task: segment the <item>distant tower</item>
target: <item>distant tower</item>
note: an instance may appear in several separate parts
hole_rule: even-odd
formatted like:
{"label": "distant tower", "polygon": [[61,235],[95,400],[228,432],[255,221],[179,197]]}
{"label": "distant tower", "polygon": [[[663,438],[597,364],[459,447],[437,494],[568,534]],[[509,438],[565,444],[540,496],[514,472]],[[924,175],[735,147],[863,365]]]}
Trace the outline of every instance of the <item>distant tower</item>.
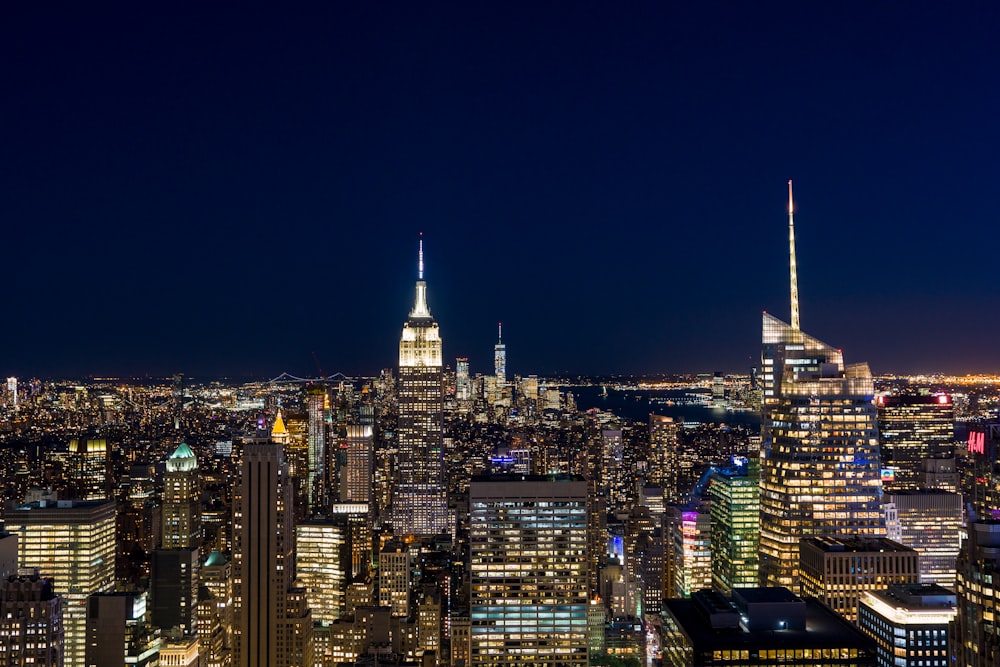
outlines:
{"label": "distant tower", "polygon": [[107,441],[102,438],[74,439],[69,442],[69,476],[71,484],[71,496],[76,499],[87,500],[97,500],[109,498],[108,489],[109,476],[108,471],[109,467],[108,446]]}
{"label": "distant tower", "polygon": [[764,312],[763,317],[762,346],[763,389],[760,497],[761,586],[784,586],[799,592],[799,540],[820,535],[884,536],[885,532],[873,380],[866,363],[845,365],[842,352],[802,332],[799,327],[798,296],[791,198],[789,212],[792,320],[791,326]]}
{"label": "distant tower", "polygon": [[306,484],[310,515],[323,507],[325,492],[327,444],[326,407],[327,395],[326,388],[321,385],[310,385],[306,391],[306,399],[308,419],[307,446],[308,466]]}
{"label": "distant tower", "polygon": [[17,410],[19,406],[18,387],[18,381],[16,377],[7,377],[7,388],[10,395],[13,408]]}
{"label": "distant tower", "polygon": [[678,434],[681,424],[670,417],[649,414],[650,466],[650,481],[652,485],[663,488],[663,497],[665,502],[671,503],[679,501],[678,478],[679,454]]}
{"label": "distant tower", "polygon": [[444,485],[442,344],[438,324],[431,315],[426,301],[426,284],[423,278],[423,252],[421,239],[419,247],[415,303],[403,328],[399,349],[398,418],[398,484],[393,499],[392,513],[394,530],[399,534],[434,535],[447,529],[447,505]]}
{"label": "distant tower", "polygon": [[86,665],[87,595],[113,590],[115,574],[115,502],[110,500],[89,501],[64,500],[31,502],[6,513],[6,529],[18,535],[18,567],[38,569],[40,576],[53,579],[53,591],[62,597],[65,640],[65,665]]}
{"label": "distant tower", "polygon": [[235,615],[233,643],[234,655],[233,664],[242,667],[280,667],[313,664],[312,619],[306,604],[304,591],[293,588],[295,573],[293,556],[292,491],[282,447],[273,443],[262,444],[248,444],[244,447],[241,485],[234,505],[233,600]]}
{"label": "distant tower", "polygon": [[466,357],[458,357],[456,360],[456,399],[460,401],[467,401],[471,399],[471,392],[469,372],[469,359]]}
{"label": "distant tower", "polygon": [[373,500],[371,495],[373,476],[373,449],[374,437],[372,425],[352,425],[347,425],[347,439],[346,464],[343,469],[343,482],[341,486],[341,501],[356,503],[369,503]]}
{"label": "distant tower", "polygon": [[502,387],[506,381],[506,347],[502,340],[502,322],[498,324],[498,341],[494,349],[494,358],[495,374],[498,387]]}

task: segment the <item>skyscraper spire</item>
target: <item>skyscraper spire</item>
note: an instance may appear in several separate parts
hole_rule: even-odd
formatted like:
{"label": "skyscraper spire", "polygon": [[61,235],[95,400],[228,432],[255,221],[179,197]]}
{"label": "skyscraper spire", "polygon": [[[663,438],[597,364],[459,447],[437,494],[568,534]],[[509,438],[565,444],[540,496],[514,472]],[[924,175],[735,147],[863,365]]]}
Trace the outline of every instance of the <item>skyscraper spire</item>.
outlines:
{"label": "skyscraper spire", "polygon": [[788,180],[788,187],[789,196],[788,205],[789,227],[790,276],[791,326],[795,331],[800,329],[799,302],[798,293],[794,227],[793,212],[792,180]]}
{"label": "skyscraper spire", "polygon": [[502,322],[498,322],[498,344],[503,342],[502,341]]}
{"label": "skyscraper spire", "polygon": [[424,267],[423,258],[422,231],[420,233],[419,245],[418,256],[418,279],[423,280]]}
{"label": "skyscraper spire", "polygon": [[428,318],[431,316],[426,300],[426,284],[423,277],[424,271],[422,231],[421,231],[418,248],[418,280],[416,284],[416,294],[415,303],[410,315],[411,318],[415,317]]}

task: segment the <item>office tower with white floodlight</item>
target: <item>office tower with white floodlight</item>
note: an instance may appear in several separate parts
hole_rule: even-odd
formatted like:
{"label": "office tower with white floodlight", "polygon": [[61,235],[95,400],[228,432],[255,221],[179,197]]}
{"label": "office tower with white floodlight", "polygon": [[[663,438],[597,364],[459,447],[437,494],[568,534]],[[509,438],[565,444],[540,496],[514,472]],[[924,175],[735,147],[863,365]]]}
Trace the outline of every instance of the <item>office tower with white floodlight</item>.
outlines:
{"label": "office tower with white floodlight", "polygon": [[787,324],[764,312],[762,341],[763,387],[761,467],[760,488],[761,526],[760,540],[761,584],[799,590],[799,543],[802,538],[824,535],[884,536],[885,532],[873,379],[866,363],[845,365],[842,352],[802,332],[800,328],[791,185],[789,181],[789,234],[791,285],[791,324]]}
{"label": "office tower with white floodlight", "polygon": [[392,523],[397,534],[434,535],[447,530],[447,504],[444,484],[442,343],[438,324],[433,318],[427,304],[426,283],[423,278],[423,247],[421,238],[419,248],[415,303],[403,327],[399,350],[398,419],[398,477],[392,504]]}

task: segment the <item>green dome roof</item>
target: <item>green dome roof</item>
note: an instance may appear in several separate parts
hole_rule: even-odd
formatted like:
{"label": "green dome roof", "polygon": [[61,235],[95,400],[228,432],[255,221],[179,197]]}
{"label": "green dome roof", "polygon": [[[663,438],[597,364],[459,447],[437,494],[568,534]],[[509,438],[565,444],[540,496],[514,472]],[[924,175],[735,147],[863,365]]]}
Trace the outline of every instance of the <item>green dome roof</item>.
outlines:
{"label": "green dome roof", "polygon": [[207,566],[211,566],[224,565],[227,561],[226,557],[221,553],[217,550],[213,550],[203,565]]}
{"label": "green dome roof", "polygon": [[197,461],[194,453],[186,443],[181,443],[170,456],[166,464],[167,470],[171,472],[196,470],[197,466]]}

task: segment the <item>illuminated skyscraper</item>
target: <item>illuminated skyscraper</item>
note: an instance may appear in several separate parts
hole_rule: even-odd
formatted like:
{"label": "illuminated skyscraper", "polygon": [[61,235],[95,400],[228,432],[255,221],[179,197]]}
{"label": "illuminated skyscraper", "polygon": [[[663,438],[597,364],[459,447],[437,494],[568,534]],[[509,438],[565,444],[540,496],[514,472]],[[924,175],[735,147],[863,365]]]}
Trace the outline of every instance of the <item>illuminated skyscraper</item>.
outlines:
{"label": "illuminated skyscraper", "polygon": [[920,555],[920,580],[924,583],[936,583],[947,588],[954,588],[956,575],[955,564],[960,551],[963,520],[962,495],[937,489],[919,490],[902,490],[886,495],[887,502],[895,507],[900,529],[897,541],[918,551]]}
{"label": "illuminated skyscraper", "polygon": [[506,382],[506,347],[502,340],[502,323],[498,323],[498,341],[494,349],[494,363],[496,380],[498,387],[502,387]]}
{"label": "illuminated skyscraper", "polygon": [[396,490],[393,498],[392,519],[396,534],[434,535],[447,529],[447,507],[444,483],[442,343],[438,325],[429,311],[426,296],[426,284],[423,278],[422,238],[420,243],[415,303],[403,328],[399,349],[398,415],[398,473]]}
{"label": "illuminated skyscraper", "polygon": [[929,458],[940,459],[954,456],[954,406],[950,396],[945,394],[923,396],[901,395],[878,395],[876,402],[882,467],[891,471],[891,482],[886,481],[886,486],[895,489],[917,489],[925,486],[924,460]]}
{"label": "illuminated skyscraper", "polygon": [[99,500],[109,498],[108,489],[108,465],[109,461],[107,440],[100,438],[93,438],[81,439],[73,438],[69,444],[69,476],[71,483],[70,496],[82,500]]}
{"label": "illuminated skyscraper", "polygon": [[42,577],[53,579],[53,591],[63,598],[63,622],[65,633],[65,665],[85,665],[87,618],[86,600],[89,594],[109,591],[114,587],[115,564],[115,504],[112,500],[92,501],[61,500],[32,502],[7,512],[6,528],[19,536],[18,564],[20,568],[35,568]]}
{"label": "illuminated skyscraper", "polygon": [[673,588],[670,592],[670,597],[688,598],[696,591],[712,587],[713,569],[712,564],[710,503],[699,500],[695,500],[680,509],[680,515],[678,519],[669,523],[668,531],[671,553],[671,569],[670,578]]}
{"label": "illuminated skyscraper", "polygon": [[649,419],[650,461],[650,484],[663,488],[663,498],[665,502],[677,502],[679,498],[678,487],[678,432],[681,422],[675,422],[672,417],[650,414]]}
{"label": "illuminated skyscraper", "polygon": [[17,410],[19,406],[18,385],[18,381],[16,377],[7,377],[7,388],[9,395],[9,399],[10,403],[15,410]]}
{"label": "illuminated skyscraper", "polygon": [[312,619],[302,590],[293,588],[295,573],[293,553],[292,495],[285,459],[280,444],[246,444],[243,451],[242,481],[234,504],[233,599],[235,614],[233,641],[234,665],[241,667],[276,667],[312,664]]}
{"label": "illuminated skyscraper", "polygon": [[346,517],[340,516],[338,520],[314,519],[296,525],[296,573],[306,592],[306,596],[315,622],[330,624],[343,614],[346,583],[349,577],[351,561],[347,535]]}
{"label": "illuminated skyscraper", "polygon": [[469,361],[467,357],[460,357],[456,359],[456,399],[460,401],[466,401],[470,400],[472,396],[469,373]]}
{"label": "illuminated skyscraper", "polygon": [[373,426],[369,424],[352,425],[347,425],[347,438],[346,464],[343,469],[343,481],[341,485],[341,501],[356,503],[370,503],[372,499],[371,494],[373,475]]}
{"label": "illuminated skyscraper", "polygon": [[712,581],[714,588],[724,595],[731,595],[734,588],[756,588],[759,580],[759,460],[752,458],[737,465],[715,470],[711,475],[705,497],[710,501]]}
{"label": "illuminated skyscraper", "polygon": [[189,548],[201,547],[201,516],[199,496],[199,479],[197,460],[193,452],[187,444],[181,443],[167,460],[164,476],[164,487],[162,503],[162,545],[164,549]]}
{"label": "illuminated skyscraper", "polygon": [[474,478],[470,486],[471,614],[470,666],[587,666],[587,482],[579,478],[516,476],[512,478]]}
{"label": "illuminated skyscraper", "polygon": [[306,486],[310,514],[324,507],[326,489],[325,487],[326,475],[327,437],[326,425],[327,397],[326,389],[321,385],[310,385],[306,391],[306,401],[308,417],[307,452],[308,456]]}
{"label": "illuminated skyscraper", "polygon": [[873,380],[866,363],[845,365],[842,352],[800,331],[792,211],[791,185],[789,181],[789,235],[790,245],[792,321],[791,326],[764,312],[762,342],[763,386],[761,472],[760,486],[761,530],[760,538],[761,582],[762,586],[785,586],[798,593],[799,542],[801,538],[823,535],[881,536],[885,534]]}

